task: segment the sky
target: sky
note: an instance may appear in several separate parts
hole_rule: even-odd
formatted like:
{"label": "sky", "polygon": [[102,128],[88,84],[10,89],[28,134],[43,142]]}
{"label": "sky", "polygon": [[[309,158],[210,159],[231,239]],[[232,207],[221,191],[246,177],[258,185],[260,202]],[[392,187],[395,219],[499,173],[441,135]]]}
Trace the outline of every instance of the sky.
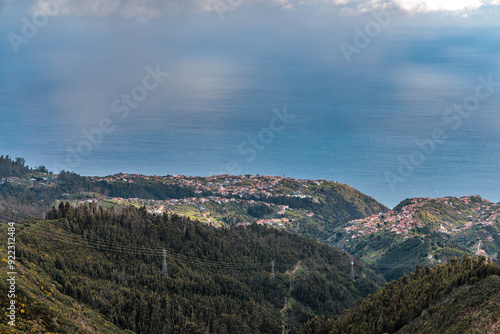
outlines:
{"label": "sky", "polygon": [[104,175],[120,172],[197,175],[250,173],[333,180],[346,183],[391,207],[408,197],[462,196],[475,194],[499,202],[500,138],[500,1],[374,0],[106,0],[5,0],[0,3],[0,154],[25,158],[30,166],[45,165],[52,171],[71,170],[84,175]]}

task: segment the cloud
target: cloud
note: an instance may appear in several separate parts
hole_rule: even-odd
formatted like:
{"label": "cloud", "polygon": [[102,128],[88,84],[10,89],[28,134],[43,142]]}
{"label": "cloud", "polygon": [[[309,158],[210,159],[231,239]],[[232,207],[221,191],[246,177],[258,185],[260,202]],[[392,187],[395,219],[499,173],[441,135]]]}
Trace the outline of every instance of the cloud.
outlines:
{"label": "cloud", "polygon": [[[229,8],[234,9],[252,3],[258,3],[278,7],[284,10],[297,10],[303,6],[311,5],[320,7],[324,6],[338,8],[343,14],[359,14],[373,9],[390,7],[411,14],[430,12],[445,12],[458,13],[466,15],[483,7],[500,5],[500,0],[82,0],[78,1],[54,0],[35,0],[32,10],[33,14],[38,15],[48,13],[53,16],[62,15],[84,15],[102,17],[119,14],[126,18],[134,19],[138,21],[146,21],[160,16],[169,11],[184,11],[215,12]],[[55,1],[58,5],[54,6]]]}
{"label": "cloud", "polygon": [[439,11],[456,12],[460,12],[474,10],[478,9],[486,5],[495,4],[499,1],[483,0],[394,0],[393,3],[399,8],[404,11],[412,13],[419,12],[434,12]]}
{"label": "cloud", "polygon": [[86,16],[107,17],[111,15],[119,14],[126,18],[136,19],[138,21],[147,21],[153,18],[161,16],[165,12],[175,8],[175,1],[147,0],[83,0],[79,1],[45,0],[36,0],[31,9],[34,15],[39,15],[48,14],[52,16],[72,15],[75,16]]}
{"label": "cloud", "polygon": [[349,14],[363,13],[372,10],[382,8],[389,8],[412,15],[411,14],[434,12],[443,12],[461,14],[467,15],[484,7],[498,5],[500,4],[500,0],[335,0],[337,5],[344,5],[343,12]]}

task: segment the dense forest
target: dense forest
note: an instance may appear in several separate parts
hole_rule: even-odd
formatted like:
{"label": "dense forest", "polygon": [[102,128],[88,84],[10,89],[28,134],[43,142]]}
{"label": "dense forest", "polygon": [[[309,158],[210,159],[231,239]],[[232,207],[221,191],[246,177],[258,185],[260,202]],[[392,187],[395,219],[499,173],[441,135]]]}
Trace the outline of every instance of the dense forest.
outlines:
{"label": "dense forest", "polygon": [[30,177],[35,173],[48,173],[48,170],[43,166],[32,168],[28,167],[24,159],[20,158],[12,159],[11,157],[2,155],[0,158],[0,222],[5,222],[15,220],[29,216],[38,216],[43,215],[48,208],[52,200],[56,198],[59,192],[54,189],[29,188],[25,186],[18,186],[6,181],[10,177],[22,178],[26,179]]}
{"label": "dense forest", "polygon": [[452,259],[448,264],[434,267],[417,267],[414,273],[404,276],[398,280],[387,284],[384,288],[360,302],[353,308],[346,311],[340,316],[334,319],[327,319],[323,317],[317,317],[306,324],[301,333],[311,334],[360,333],[364,334],[387,333],[497,333],[500,328],[500,265],[493,263],[488,263],[484,257],[471,258],[466,256],[461,263],[456,259]]}
{"label": "dense forest", "polygon": [[[48,277],[55,290],[93,309],[122,330],[127,329],[138,333],[281,333],[283,328],[295,333],[307,319],[315,315],[335,316],[354,304],[357,300],[375,292],[384,282],[361,263],[357,266],[354,279],[350,276],[350,257],[342,251],[306,238],[275,229],[256,225],[245,228],[215,229],[176,215],[150,215],[144,209],[128,208],[123,211],[106,210],[98,205],[89,204],[76,207],[61,203],[59,207],[51,209],[44,221],[25,223],[18,235],[17,249],[19,261],[26,267],[34,267],[40,274]],[[168,276],[162,272],[162,248],[167,250]],[[36,312],[27,305],[26,313]],[[273,279],[271,261],[275,263]]]}
{"label": "dense forest", "polygon": [[12,176],[17,177],[21,177],[26,175],[32,170],[27,166],[25,164],[25,160],[22,158],[11,159],[8,155],[6,156],[0,155],[0,179],[3,178]]}

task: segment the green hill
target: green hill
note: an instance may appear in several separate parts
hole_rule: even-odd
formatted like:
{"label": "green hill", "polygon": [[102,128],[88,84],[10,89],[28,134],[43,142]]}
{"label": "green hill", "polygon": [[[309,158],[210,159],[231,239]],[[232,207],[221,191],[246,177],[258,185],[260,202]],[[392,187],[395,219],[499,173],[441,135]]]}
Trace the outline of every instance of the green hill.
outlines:
{"label": "green hill", "polygon": [[[500,206],[476,196],[406,199],[392,210],[347,185],[325,180],[303,180],[260,175],[195,177],[179,175],[149,176],[122,173],[103,177],[86,177],[64,171],[54,176],[42,166],[34,169],[25,166],[24,159],[0,158],[0,222],[17,221],[17,316],[18,332],[101,333],[282,333],[297,333],[307,320],[317,316],[303,328],[308,333],[353,332],[414,333],[452,330],[486,332],[498,325],[490,315],[498,316],[498,279],[495,266],[466,258],[470,254],[487,255],[494,260],[500,248]],[[394,282],[334,320],[325,320],[337,316],[363,298],[377,291],[384,283],[402,278]],[[0,288],[2,305],[7,305],[7,277],[4,271]],[[0,224],[0,248],[7,250],[7,226]],[[417,263],[426,268],[409,275]],[[6,332],[8,319],[4,318],[0,325]],[[463,266],[456,261],[451,258],[466,259]],[[477,295],[485,299],[485,304],[479,304]],[[356,265],[351,271],[351,260],[354,256]],[[379,315],[370,308],[386,312]],[[325,241],[336,248],[313,240]],[[361,324],[357,330],[351,324]]]}
{"label": "green hill", "polygon": [[486,262],[484,257],[472,258],[466,257],[461,265],[456,259],[443,266],[418,268],[415,273],[405,276],[394,282],[388,284],[381,290],[357,304],[354,308],[347,310],[340,316],[334,319],[314,318],[305,325],[301,332],[303,334],[313,334],[358,333],[363,334],[406,333],[498,333],[500,329],[500,267],[496,264]]}
{"label": "green hill", "polygon": [[227,227],[238,223],[245,224],[259,221],[323,241],[329,238],[338,226],[351,220],[382,212],[387,212],[388,208],[370,197],[345,184],[323,180],[301,180],[282,177],[246,175],[242,176],[222,175],[206,177],[196,177],[179,175],[151,176],[121,173],[104,177],[84,177],[71,172],[63,171],[56,175],[49,173],[43,166],[32,169],[26,166],[23,158],[12,159],[0,157],[0,222],[26,218],[30,216],[42,216],[53,204],[58,205],[58,201],[69,201],[80,203],[89,200],[98,201],[101,205],[121,208],[131,205],[139,207],[144,206],[151,212],[174,212],[212,225]]}
{"label": "green hill", "polygon": [[[60,291],[60,285],[54,280],[50,278],[44,270],[37,267],[35,263],[20,260],[15,266],[16,270],[15,303],[16,314],[14,318],[7,318],[7,312],[3,313],[0,325],[0,333],[107,333],[111,334],[118,333],[132,333],[120,329],[106,319],[97,311]],[[6,270],[0,270],[0,277],[1,282],[0,287],[2,309],[6,311],[11,299],[7,298],[10,293],[10,287],[7,283],[8,275]],[[6,265],[7,259],[5,249],[1,249],[2,255],[2,263]],[[2,236],[7,234],[6,229],[1,227]],[[15,327],[8,325],[11,320],[15,320]]]}
{"label": "green hill", "polygon": [[477,196],[469,196],[460,198],[448,197],[436,199],[423,198],[406,200],[402,202],[394,209],[382,215],[373,215],[352,221],[337,229],[335,235],[329,239],[330,243],[344,248],[350,253],[365,260],[374,269],[385,276],[388,281],[398,278],[412,270],[416,264],[425,265],[432,265],[446,262],[453,257],[463,258],[466,254],[473,255],[485,255],[495,259],[500,249],[500,203],[492,203]]}
{"label": "green hill", "polygon": [[[64,325],[80,314],[80,324],[104,333],[108,325],[139,333],[281,333],[283,326],[291,333],[296,332],[307,319],[315,315],[334,316],[346,308],[354,305],[356,300],[376,291],[384,282],[362,263],[357,267],[354,281],[350,274],[350,257],[342,251],[306,238],[276,229],[256,225],[226,229],[216,229],[177,215],[154,215],[147,213],[145,208],[130,208],[120,211],[90,204],[74,207],[67,204],[47,213],[48,220],[19,223],[16,247],[19,271],[26,273],[18,279],[19,301],[29,306],[24,313],[18,308],[19,331],[28,331],[34,321],[40,324],[40,332],[72,333],[81,331],[77,323],[74,327]],[[167,276],[162,271],[162,248],[167,250]],[[275,261],[275,278],[271,274],[271,261]],[[2,306],[7,303],[6,294],[1,293]],[[2,279],[2,291],[7,290],[6,281]],[[71,309],[80,304],[83,311]],[[36,298],[40,304],[32,303]]]}

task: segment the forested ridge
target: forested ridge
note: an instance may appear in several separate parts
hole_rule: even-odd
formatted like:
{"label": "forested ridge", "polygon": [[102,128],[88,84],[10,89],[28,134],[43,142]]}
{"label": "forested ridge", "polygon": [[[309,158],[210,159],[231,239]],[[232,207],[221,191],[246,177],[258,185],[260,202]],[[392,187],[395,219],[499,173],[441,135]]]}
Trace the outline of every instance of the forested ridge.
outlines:
{"label": "forested ridge", "polygon": [[[5,221],[25,218],[29,216],[42,216],[55,201],[71,198],[137,198],[145,200],[159,200],[195,198],[218,196],[210,190],[204,189],[198,192],[190,185],[167,180],[162,177],[151,180],[137,179],[124,181],[120,179],[109,178],[110,182],[97,178],[86,177],[64,170],[57,174],[50,174],[44,166],[32,169],[26,166],[23,158],[12,159],[0,157],[0,177],[17,178],[6,182],[0,182],[0,221]],[[287,206],[294,210],[307,210],[315,213],[315,219],[302,220],[299,233],[318,240],[327,240],[335,227],[352,219],[360,218],[370,214],[388,211],[386,207],[372,198],[347,185],[329,181],[318,185],[309,180],[307,188],[299,180],[285,179],[272,191],[272,196],[255,196],[251,192],[228,195],[218,195],[226,198]],[[265,218],[274,212],[260,206],[252,209],[238,220],[244,222],[252,218]],[[235,221],[230,217],[221,217],[225,221]],[[222,185],[224,180],[218,180]],[[218,210],[226,211],[224,207]],[[51,181],[44,182],[47,178]]]}
{"label": "forested ridge", "polygon": [[[442,237],[425,224],[420,229],[426,238],[415,237],[397,245],[391,235],[369,235],[363,240],[354,239],[352,253],[369,246],[377,250],[388,249],[371,268],[385,274],[387,280],[402,278],[387,284],[358,258],[351,273],[351,256],[337,248],[298,235],[296,230],[285,230],[254,224],[244,227],[229,223],[227,228],[214,228],[174,213],[154,214],[146,207],[115,207],[96,202],[81,205],[63,201],[67,198],[82,201],[111,197],[157,199],[213,197],[211,191],[201,191],[181,183],[175,184],[170,180],[121,180],[101,181],[64,171],[56,176],[48,173],[45,167],[29,168],[21,158],[0,157],[0,221],[16,221],[16,247],[19,276],[17,288],[18,314],[17,333],[32,331],[43,333],[283,333],[394,333],[500,333],[500,286],[499,267],[481,258],[466,257],[469,249],[446,236]],[[292,221],[296,210],[314,213],[314,218],[300,224],[300,234],[324,240],[335,230],[339,239],[347,238],[337,223],[354,218],[386,211],[384,205],[348,186],[332,182],[283,179],[272,196],[231,195],[253,204],[240,207],[240,211],[256,219],[272,217],[275,211],[270,204],[289,206]],[[407,274],[430,255],[437,259],[466,258],[434,267],[418,266],[415,273]],[[498,223],[484,228],[480,235],[489,244],[497,241]],[[7,302],[6,272],[2,272],[0,288],[2,306]],[[6,249],[6,226],[0,224],[0,248]],[[461,215],[443,207],[432,207],[448,217]],[[8,329],[5,317],[0,324],[0,331]],[[487,231],[493,236],[488,242]]]}
{"label": "forested ridge", "polygon": [[0,178],[12,176],[18,177],[26,175],[30,172],[30,168],[25,165],[25,160],[21,158],[13,159],[7,155],[7,156],[0,155]]}
{"label": "forested ridge", "polygon": [[[188,187],[157,182],[156,183],[130,184],[125,182],[113,183],[92,181],[88,178],[72,172],[62,171],[56,176],[47,173],[43,174],[37,169],[31,169],[24,165],[24,159],[8,160],[0,158],[0,167],[3,167],[4,175],[18,177],[22,180],[16,184],[9,182],[0,182],[0,221],[6,221],[22,219],[32,216],[40,217],[48,210],[54,201],[66,198],[66,195],[84,193],[98,193],[107,196],[130,198],[163,199],[194,197],[196,194]],[[30,178],[40,178],[40,175],[54,179],[56,184],[49,186],[28,186],[26,180]]]}
{"label": "forested ridge", "polygon": [[[18,261],[47,277],[57,291],[99,312],[106,319],[121,329],[126,329],[139,333],[281,333],[284,325],[289,333],[297,332],[306,320],[315,315],[335,316],[358,300],[377,290],[384,282],[360,262],[353,281],[350,275],[350,257],[342,251],[309,239],[272,228],[254,225],[246,228],[216,229],[177,215],[151,215],[144,209],[128,208],[123,211],[107,210],[95,203],[74,207],[66,203],[49,211],[45,221],[24,223],[17,237]],[[161,252],[164,247],[167,251],[168,276],[163,273]],[[271,276],[270,261],[275,261],[275,278]],[[27,313],[36,311],[27,307]],[[65,332],[61,327],[56,332]],[[52,323],[49,318],[45,323]]]}
{"label": "forested ridge", "polygon": [[323,317],[317,317],[308,322],[302,330],[301,334],[372,333],[494,333],[500,333],[500,266],[495,263],[487,262],[484,257],[465,257],[461,264],[457,259],[450,260],[449,264],[422,268],[417,266],[416,271],[393,282],[386,284],[384,288],[360,302],[354,308],[347,310],[340,316],[334,319],[327,319]]}

